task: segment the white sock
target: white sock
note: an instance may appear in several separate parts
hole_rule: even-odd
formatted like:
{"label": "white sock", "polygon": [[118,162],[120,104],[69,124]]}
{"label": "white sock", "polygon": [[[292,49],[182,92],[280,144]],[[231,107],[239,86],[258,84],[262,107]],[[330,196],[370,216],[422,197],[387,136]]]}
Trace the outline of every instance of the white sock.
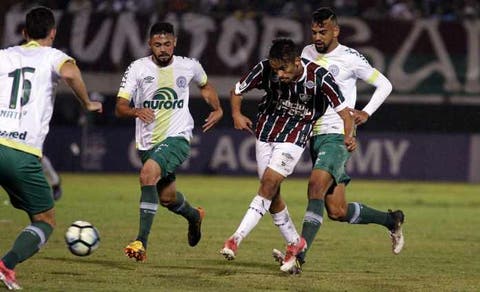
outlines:
{"label": "white sock", "polygon": [[268,210],[271,204],[271,200],[269,200],[257,194],[253,199],[249,206],[249,207],[240,224],[233,236],[238,246],[242,240],[249,234],[258,223],[263,216]]}
{"label": "white sock", "polygon": [[293,244],[298,242],[300,238],[300,236],[297,231],[288,211],[287,207],[285,207],[285,209],[277,213],[273,214],[271,214],[274,224],[278,227],[282,235],[288,244]]}

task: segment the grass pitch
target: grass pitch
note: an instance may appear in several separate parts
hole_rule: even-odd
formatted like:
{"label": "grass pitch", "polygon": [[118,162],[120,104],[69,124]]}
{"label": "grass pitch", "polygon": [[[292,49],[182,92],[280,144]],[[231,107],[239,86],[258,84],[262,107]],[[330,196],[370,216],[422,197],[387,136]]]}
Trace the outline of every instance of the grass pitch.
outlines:
{"label": "grass pitch", "polygon": [[[284,242],[268,214],[242,243],[235,261],[228,262],[218,253],[225,239],[234,232],[258,187],[258,179],[244,177],[194,176],[178,175],[177,186],[193,205],[200,205],[206,208],[202,240],[195,249],[187,246],[187,221],[163,208],[159,208],[149,240],[148,257],[146,263],[136,263],[125,257],[122,251],[125,245],[135,237],[138,224],[139,185],[137,175],[118,175],[96,174],[88,175],[62,174],[64,195],[56,206],[58,225],[47,245],[35,256],[16,268],[18,281],[28,291],[256,291],[264,290],[277,291],[287,290],[294,291],[480,291],[480,185],[436,183],[364,181],[354,180],[348,188],[348,198],[382,210],[400,208],[407,214],[404,229],[406,244],[401,254],[395,257],[391,252],[386,228],[373,225],[350,225],[325,219],[314,245],[310,251],[301,276],[284,275],[271,257],[272,248],[284,249]],[[94,224],[101,233],[101,246],[95,253],[87,257],[77,257],[69,253],[62,237],[69,224],[76,220],[85,220]],[[0,254],[8,251],[17,233],[29,223],[26,215],[6,203],[6,194],[0,189]],[[288,178],[282,187],[282,192],[289,205],[289,210],[299,231],[306,204],[306,179]]]}

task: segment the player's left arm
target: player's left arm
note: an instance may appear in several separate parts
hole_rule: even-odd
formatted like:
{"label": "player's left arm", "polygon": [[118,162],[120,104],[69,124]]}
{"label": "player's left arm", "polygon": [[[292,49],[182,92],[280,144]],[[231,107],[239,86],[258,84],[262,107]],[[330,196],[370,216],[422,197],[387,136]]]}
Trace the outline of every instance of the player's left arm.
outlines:
{"label": "player's left arm", "polygon": [[200,91],[201,95],[206,102],[212,109],[209,115],[205,120],[205,122],[202,127],[204,133],[211,128],[221,119],[223,115],[223,111],[221,106],[217,92],[214,86],[207,81],[204,85],[200,87]]}
{"label": "player's left arm", "polygon": [[82,75],[78,67],[72,59],[70,59],[63,63],[60,68],[59,74],[62,78],[68,85],[73,91],[75,95],[85,109],[92,112],[102,112],[102,105],[100,102],[92,101],[90,100],[86,86],[83,80]]}
{"label": "player's left arm", "polygon": [[357,77],[363,80],[367,83],[372,85],[376,88],[372,96],[366,106],[361,110],[353,110],[354,119],[356,124],[360,125],[367,122],[368,118],[381,106],[392,90],[392,85],[390,81],[380,72],[376,69],[372,67],[363,55],[359,54],[354,63],[356,63],[355,73]]}

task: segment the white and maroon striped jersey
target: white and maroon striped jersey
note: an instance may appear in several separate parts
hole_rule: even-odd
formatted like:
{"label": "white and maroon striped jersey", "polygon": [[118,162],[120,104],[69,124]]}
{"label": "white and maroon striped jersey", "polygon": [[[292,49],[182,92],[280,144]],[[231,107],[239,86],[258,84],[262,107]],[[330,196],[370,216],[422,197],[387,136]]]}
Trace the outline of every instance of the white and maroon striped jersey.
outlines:
{"label": "white and maroon striped jersey", "polygon": [[289,83],[281,82],[278,77],[271,68],[268,60],[264,60],[259,63],[236,84],[235,93],[239,95],[254,88],[264,90],[265,94],[259,104],[255,130],[257,139],[264,142],[289,142],[304,147],[310,137],[314,122],[323,115],[329,104],[336,112],[346,108],[343,97],[331,74],[325,69],[311,61],[302,58],[301,62],[304,68],[303,74],[299,80]]}

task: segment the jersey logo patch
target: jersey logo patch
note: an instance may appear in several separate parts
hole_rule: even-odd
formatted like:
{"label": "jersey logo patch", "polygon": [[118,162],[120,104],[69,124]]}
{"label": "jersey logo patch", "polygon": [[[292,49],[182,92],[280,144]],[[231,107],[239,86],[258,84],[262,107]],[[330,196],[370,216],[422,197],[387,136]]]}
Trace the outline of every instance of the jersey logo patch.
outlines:
{"label": "jersey logo patch", "polygon": [[328,71],[334,76],[337,76],[339,74],[339,70],[340,71],[338,66],[334,64],[333,64],[328,67]]}
{"label": "jersey logo patch", "polygon": [[144,78],[145,83],[153,83],[153,81],[155,78],[151,76],[148,76]]}
{"label": "jersey logo patch", "polygon": [[308,80],[305,84],[305,87],[309,89],[310,89],[314,88],[315,84],[312,80]]}
{"label": "jersey logo patch", "polygon": [[176,83],[177,87],[181,88],[185,88],[187,85],[187,81],[186,77],[182,76],[180,76],[176,79]]}

